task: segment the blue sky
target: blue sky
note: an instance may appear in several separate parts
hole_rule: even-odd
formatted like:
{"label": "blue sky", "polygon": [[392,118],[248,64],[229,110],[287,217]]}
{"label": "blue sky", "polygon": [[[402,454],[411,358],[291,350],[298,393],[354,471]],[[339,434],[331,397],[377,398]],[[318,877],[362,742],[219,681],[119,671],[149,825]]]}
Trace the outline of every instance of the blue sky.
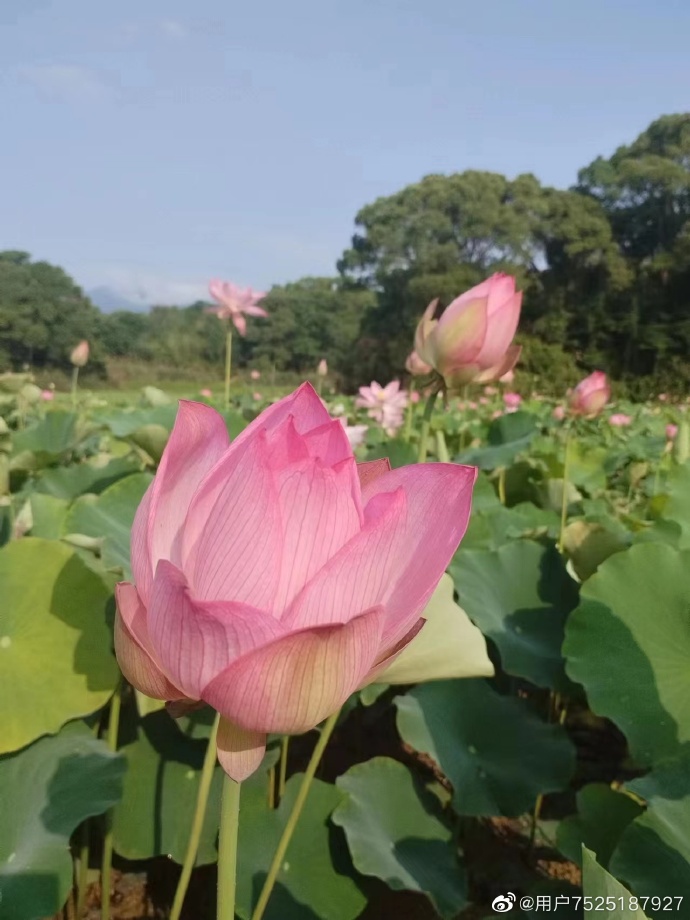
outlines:
{"label": "blue sky", "polygon": [[86,289],[104,284],[138,300],[186,303],[204,293],[208,277],[221,276],[262,288],[306,275],[334,274],[336,260],[349,241],[359,207],[432,173],[481,168],[513,175],[530,171],[547,184],[566,186],[574,182],[578,167],[634,138],[656,116],[690,107],[690,4],[685,0],[483,0],[268,0],[117,0],[1,0],[0,9],[0,248],[21,249],[64,266]]}

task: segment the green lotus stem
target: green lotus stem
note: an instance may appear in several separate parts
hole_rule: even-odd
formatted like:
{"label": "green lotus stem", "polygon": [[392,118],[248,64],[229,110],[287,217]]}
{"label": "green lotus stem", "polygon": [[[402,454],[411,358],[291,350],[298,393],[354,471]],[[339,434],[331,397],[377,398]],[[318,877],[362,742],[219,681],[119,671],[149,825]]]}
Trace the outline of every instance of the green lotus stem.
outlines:
{"label": "green lotus stem", "polygon": [[498,493],[499,499],[502,505],[506,506],[506,468],[502,466],[499,470],[498,479]]}
{"label": "green lotus stem", "polygon": [[79,367],[74,365],[72,373],[71,390],[71,396],[72,408],[75,412],[77,408],[77,397],[78,385]]}
{"label": "green lotus stem", "polygon": [[225,373],[225,398],[224,396],[225,412],[230,408],[230,385],[232,361],[232,327],[229,320],[226,335]]}
{"label": "green lotus stem", "polygon": [[216,712],[202,768],[194,814],[186,851],[170,915],[170,920],[179,920],[184,901],[196,860],[202,830],[206,812],[210,789],[217,760],[217,747],[216,742],[220,717]]}
{"label": "green lotus stem", "polygon": [[275,798],[275,766],[270,768],[268,775],[268,806],[271,811],[276,807]]}
{"label": "green lotus stem", "polygon": [[219,835],[217,920],[235,920],[235,906],[237,859],[240,800],[240,785],[225,774],[223,786]]}
{"label": "green lotus stem", "polygon": [[560,523],[559,536],[557,547],[560,553],[563,553],[564,543],[564,535],[567,521],[568,499],[568,479],[570,463],[570,453],[572,425],[567,427],[565,432],[564,453],[564,462],[562,488],[561,517]]}
{"label": "green lotus stem", "polygon": [[324,751],[337,722],[340,711],[337,711],[326,720],[305,772],[293,807],[273,857],[265,882],[253,913],[250,920],[260,920],[263,916],[291,839],[306,801],[310,787]]}
{"label": "green lotus stem", "polygon": [[417,462],[423,464],[426,460],[428,448],[428,440],[430,428],[430,422],[434,407],[439,392],[434,392],[429,397],[426,404],[422,420]]}
{"label": "green lotus stem", "polygon": [[[111,873],[112,867],[113,843],[113,812],[111,808],[106,815],[106,830],[103,845],[101,876],[101,914],[102,920],[110,920],[111,915],[110,906]],[[107,738],[107,743],[110,750],[116,752],[117,746],[121,707],[122,682],[119,678],[111,702]]]}
{"label": "green lotus stem", "polygon": [[81,842],[79,856],[79,866],[77,880],[77,891],[76,916],[79,920],[83,915],[85,906],[88,883],[88,875],[90,852],[90,834],[89,823],[87,819],[82,825],[80,829]]}
{"label": "green lotus stem", "polygon": [[321,397],[322,391],[323,380],[321,376],[319,376],[321,375],[317,376],[316,385],[316,391],[319,397]]}
{"label": "green lotus stem", "polygon": [[279,771],[278,800],[281,800],[284,794],[285,790],[287,771],[287,765],[289,745],[289,735],[283,735],[281,743],[281,753]]}
{"label": "green lotus stem", "polygon": [[436,450],[439,461],[446,463],[450,463],[450,458],[445,438],[444,432],[440,429],[435,432]]}

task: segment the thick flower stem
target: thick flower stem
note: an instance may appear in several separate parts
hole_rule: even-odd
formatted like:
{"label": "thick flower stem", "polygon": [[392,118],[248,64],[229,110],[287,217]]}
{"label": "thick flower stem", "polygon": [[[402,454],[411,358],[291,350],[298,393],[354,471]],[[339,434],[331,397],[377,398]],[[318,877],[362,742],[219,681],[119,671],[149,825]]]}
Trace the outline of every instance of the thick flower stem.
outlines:
{"label": "thick flower stem", "polygon": [[444,432],[440,429],[435,432],[436,446],[436,450],[439,461],[446,463],[450,462],[450,458],[445,438]]}
{"label": "thick flower stem", "polygon": [[77,410],[77,397],[78,385],[79,367],[74,365],[72,373],[71,390],[71,400],[73,412]]}
{"label": "thick flower stem", "polygon": [[217,920],[235,920],[235,910],[236,880],[240,800],[240,784],[225,775],[222,796],[219,837],[218,878]]}
{"label": "thick flower stem", "polygon": [[282,864],[289,844],[306,801],[310,787],[324,751],[337,722],[340,711],[336,711],[324,724],[322,730],[303,777],[299,791],[286,825],[273,857],[270,868],[256,906],[250,920],[260,920],[263,916]]}
{"label": "thick flower stem", "polygon": [[230,385],[232,361],[232,327],[229,321],[226,333],[225,375],[225,389],[224,400],[225,412],[230,408]]}
{"label": "thick flower stem", "polygon": [[280,801],[284,795],[286,782],[287,770],[287,763],[289,747],[289,735],[282,736],[281,745],[281,752],[279,770],[278,801]]}
{"label": "thick flower stem", "polygon": [[[101,877],[101,914],[102,920],[110,920],[111,913],[110,908],[111,873],[112,867],[113,841],[113,812],[111,808],[106,815],[106,826],[103,847]],[[120,677],[111,701],[107,738],[107,744],[111,751],[115,752],[117,748],[121,706],[122,680]]]}
{"label": "thick flower stem", "polygon": [[567,522],[569,474],[571,437],[573,426],[569,425],[566,429],[565,433],[564,450],[564,462],[562,486],[561,518],[560,522],[559,537],[557,547],[560,553],[563,553],[564,543],[564,536]]}
{"label": "thick flower stem", "polygon": [[170,915],[170,920],[179,920],[189,883],[195,863],[201,834],[205,817],[209,794],[217,758],[216,742],[219,724],[220,714],[216,713],[209,740],[202,768],[194,814],[186,851]]}
{"label": "thick flower stem", "polygon": [[499,499],[502,505],[506,505],[506,467],[500,467],[498,475],[498,493]]}
{"label": "thick flower stem", "polygon": [[428,446],[428,440],[430,429],[430,423],[438,393],[438,391],[430,395],[427,401],[423,415],[418,452],[418,463],[423,463],[426,461]]}

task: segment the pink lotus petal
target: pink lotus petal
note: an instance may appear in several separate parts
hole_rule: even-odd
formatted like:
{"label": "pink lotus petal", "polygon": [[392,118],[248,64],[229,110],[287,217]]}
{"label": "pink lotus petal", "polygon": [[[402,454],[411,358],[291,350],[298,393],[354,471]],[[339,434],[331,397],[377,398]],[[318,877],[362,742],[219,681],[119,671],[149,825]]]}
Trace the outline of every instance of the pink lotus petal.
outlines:
{"label": "pink lotus petal", "polygon": [[[365,509],[365,523],[361,531],[334,556],[304,587],[282,619],[283,624],[290,629],[348,622],[364,610],[384,603],[397,569],[398,542],[405,530],[407,501],[402,488],[376,497]],[[381,476],[376,483],[386,480],[388,476]]]}
{"label": "pink lotus petal", "polygon": [[492,313],[504,303],[515,291],[515,278],[504,273],[495,273],[487,279],[460,295],[456,301],[462,304],[481,298],[488,298],[489,313]]}
{"label": "pink lotus petal", "polygon": [[371,502],[379,501],[394,490],[403,490],[407,500],[407,511],[404,526],[398,534],[395,549],[395,568],[382,602],[386,610],[386,620],[382,642],[385,647],[393,646],[411,629],[424,608],[456,550],[468,526],[472,499],[472,492],[478,469],[451,463],[426,463],[396,469],[368,484],[363,493],[366,516]]}
{"label": "pink lotus petal", "polygon": [[303,384],[293,393],[268,407],[248,426],[240,434],[233,442],[233,450],[240,444],[260,430],[272,432],[292,414],[296,430],[300,433],[305,433],[332,421],[327,409],[309,382]]}
{"label": "pink lotus petal", "polygon": [[280,577],[274,603],[276,614],[286,611],[294,598],[318,571],[352,538],[359,532],[362,525],[362,514],[359,483],[354,459],[348,458],[332,469],[311,458],[290,466],[276,475],[280,513],[283,525],[282,555]]}
{"label": "pink lotus petal", "polygon": [[170,562],[161,560],[158,564],[147,614],[147,624],[151,642],[155,648],[162,668],[171,681],[192,699],[200,699],[204,687],[235,660],[250,651],[281,637],[285,632],[271,615],[251,606],[231,601],[202,601],[192,598],[184,575]]}
{"label": "pink lotus petal", "polygon": [[170,700],[184,699],[186,695],[169,681],[155,660],[151,647],[146,626],[146,611],[142,604],[134,585],[127,583],[119,583],[115,589],[117,608],[115,619],[114,636],[115,651],[119,666],[127,680],[144,694],[155,699]]}
{"label": "pink lotus petal", "polygon": [[327,424],[313,429],[304,436],[309,449],[310,456],[320,458],[327,466],[332,466],[342,461],[353,457],[352,449],[342,424],[337,420],[330,420]]}
{"label": "pink lotus petal", "polygon": [[265,754],[266,740],[266,734],[242,729],[225,719],[221,717],[217,738],[217,756],[222,768],[228,776],[236,782],[241,783],[257,770]]}
{"label": "pink lotus petal", "polygon": [[283,551],[280,513],[275,483],[269,465],[266,433],[260,430],[255,437],[240,443],[241,438],[230,448],[203,481],[194,496],[183,527],[181,566],[187,577],[194,596],[204,600],[231,600],[271,611],[279,576],[281,555]]}
{"label": "pink lotus petal", "polygon": [[360,485],[363,490],[367,485],[391,470],[389,459],[385,458],[369,461],[358,464],[357,468],[359,477]]}
{"label": "pink lotus petal", "polygon": [[231,665],[204,690],[204,699],[234,724],[259,732],[302,733],[308,731],[339,708],[356,688],[373,665],[378,652],[383,616],[380,607],[363,613],[344,625],[307,629],[293,633],[245,656]]}
{"label": "pink lotus petal", "polygon": [[452,302],[443,313],[434,332],[431,346],[434,353],[434,366],[444,376],[451,373],[457,368],[471,363],[475,363],[487,335],[487,299],[477,299],[472,301],[461,303],[457,300]]}
{"label": "pink lotus petal", "polygon": [[501,361],[512,341],[516,332],[520,316],[522,299],[522,292],[519,292],[502,304],[499,309],[495,311],[487,325],[486,335],[477,359],[482,366],[493,366]]}
{"label": "pink lotus petal", "polygon": [[243,337],[246,335],[246,321],[244,317],[241,313],[233,313],[231,318],[234,325],[239,335]]}
{"label": "pink lotus petal", "polygon": [[511,345],[499,363],[482,371],[479,371],[473,380],[478,383],[494,381],[498,380],[508,372],[513,369],[519,359],[522,350],[522,346]]}

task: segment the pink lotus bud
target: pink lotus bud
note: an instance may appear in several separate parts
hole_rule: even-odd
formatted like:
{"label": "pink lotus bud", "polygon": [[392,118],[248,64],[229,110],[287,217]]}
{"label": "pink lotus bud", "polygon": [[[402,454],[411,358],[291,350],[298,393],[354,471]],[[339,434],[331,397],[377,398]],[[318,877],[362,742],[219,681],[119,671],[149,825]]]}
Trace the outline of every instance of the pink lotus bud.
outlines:
{"label": "pink lotus bud", "polygon": [[596,371],[583,379],[569,395],[569,408],[575,414],[591,417],[598,415],[602,410],[610,398],[610,388],[605,372]]}
{"label": "pink lotus bud", "polygon": [[211,398],[213,394],[212,395],[212,391],[208,388],[205,388],[200,391],[200,395],[204,397],[205,398]]}
{"label": "pink lotus bud", "polygon": [[666,425],[665,431],[666,437],[670,440],[674,440],[678,432],[678,426],[672,423]]}
{"label": "pink lotus bud", "polygon": [[668,395],[665,393],[661,393],[657,395],[660,402],[665,402],[668,400]]}
{"label": "pink lotus bud", "polygon": [[254,369],[250,371],[250,377],[252,380],[256,380],[260,379],[261,375],[260,371]]}
{"label": "pink lotus bud", "polygon": [[342,423],[332,419],[313,389],[307,385],[267,408],[230,445],[225,420],[208,405],[182,401],[157,473],[136,513],[131,538],[133,583],[119,583],[116,589],[115,651],[125,678],[146,695],[182,704],[203,701],[219,711],[218,756],[225,771],[238,782],[254,772],[261,763],[268,733],[304,733],[337,710],[355,690],[375,680],[425,624],[421,615],[467,528],[476,469],[453,463],[417,464],[391,470],[386,459],[357,466]]}
{"label": "pink lotus bud", "polygon": [[415,389],[409,393],[409,400],[412,404],[416,405],[420,402],[421,398],[420,394]]}
{"label": "pink lotus bud", "polygon": [[506,406],[511,408],[515,408],[519,407],[522,401],[522,397],[519,394],[511,392],[506,392],[503,396],[503,400]]}
{"label": "pink lotus bud", "polygon": [[321,377],[326,377],[328,373],[328,367],[326,359],[321,359],[318,365],[317,370],[317,375]]}
{"label": "pink lotus bud", "polygon": [[54,392],[49,389],[45,389],[41,391],[41,399],[44,401],[52,401],[54,398]]}
{"label": "pink lotus bud", "polygon": [[83,340],[71,351],[70,360],[73,365],[80,368],[85,366],[88,361],[90,349],[88,341]]}
{"label": "pink lotus bud", "polygon": [[553,410],[552,417],[556,420],[560,421],[564,419],[566,412],[565,407],[561,405],[557,405]]}
{"label": "pink lotus bud", "polygon": [[617,413],[610,416],[608,421],[611,426],[616,427],[626,427],[630,425],[633,419],[628,415],[623,413]]}
{"label": "pink lotus bud", "polygon": [[438,300],[431,301],[418,325],[415,337],[415,349],[420,359],[433,367],[443,377],[447,387],[462,385],[471,382],[491,382],[505,376],[518,360],[520,348],[511,344],[517,328],[521,309],[522,293],[515,290],[515,278],[504,274],[495,275],[456,298],[445,310],[439,319],[435,318]]}
{"label": "pink lotus bud", "polygon": [[420,376],[429,374],[432,371],[432,367],[421,359],[414,349],[407,357],[405,365],[407,371],[414,376]]}
{"label": "pink lotus bud", "polygon": [[258,392],[254,392],[251,397],[256,401],[260,401],[262,398],[262,394]]}

